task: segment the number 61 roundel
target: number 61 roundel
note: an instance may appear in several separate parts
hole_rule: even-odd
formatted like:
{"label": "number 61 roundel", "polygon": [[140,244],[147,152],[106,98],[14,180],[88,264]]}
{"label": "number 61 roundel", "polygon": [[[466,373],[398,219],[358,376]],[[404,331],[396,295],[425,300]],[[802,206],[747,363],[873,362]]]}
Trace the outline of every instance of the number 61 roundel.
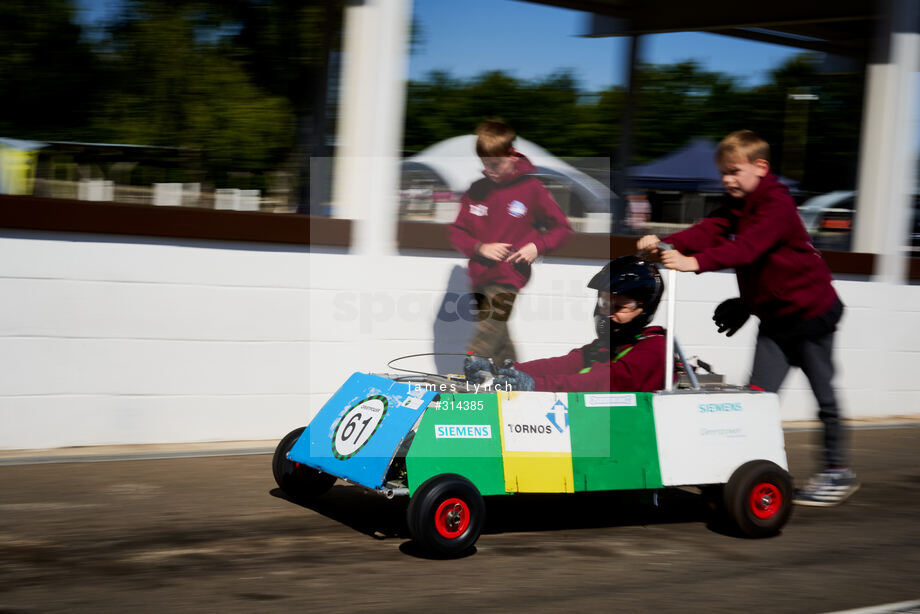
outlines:
{"label": "number 61 roundel", "polygon": [[344,460],[353,456],[364,447],[379,426],[386,413],[388,404],[387,397],[379,394],[366,398],[350,408],[341,418],[335,428],[332,446],[334,456],[340,460]]}

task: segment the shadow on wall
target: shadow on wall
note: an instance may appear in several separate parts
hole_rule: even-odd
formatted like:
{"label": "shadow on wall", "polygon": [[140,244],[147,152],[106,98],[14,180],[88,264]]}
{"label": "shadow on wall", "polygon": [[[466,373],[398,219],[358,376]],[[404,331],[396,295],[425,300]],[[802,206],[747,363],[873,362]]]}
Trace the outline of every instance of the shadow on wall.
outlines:
{"label": "shadow on wall", "polygon": [[475,303],[465,267],[458,265],[453,267],[449,277],[446,290],[433,325],[433,351],[436,355],[435,364],[437,372],[441,374],[463,372],[463,357],[449,354],[461,354],[466,352],[474,331],[476,316]]}

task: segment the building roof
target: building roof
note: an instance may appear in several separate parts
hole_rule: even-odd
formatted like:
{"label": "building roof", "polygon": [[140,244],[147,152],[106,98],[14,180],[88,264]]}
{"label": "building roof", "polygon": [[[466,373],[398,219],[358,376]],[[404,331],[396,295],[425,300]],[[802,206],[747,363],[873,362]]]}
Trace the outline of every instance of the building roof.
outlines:
{"label": "building roof", "polygon": [[884,13],[886,3],[881,0],[836,0],[832,2],[803,2],[799,0],[774,0],[764,3],[741,3],[734,0],[708,0],[704,2],[687,2],[683,0],[530,0],[538,3],[590,12],[594,15],[586,36],[618,36],[683,31],[705,31],[777,44],[788,45],[850,57],[863,58],[867,55],[879,17]]}

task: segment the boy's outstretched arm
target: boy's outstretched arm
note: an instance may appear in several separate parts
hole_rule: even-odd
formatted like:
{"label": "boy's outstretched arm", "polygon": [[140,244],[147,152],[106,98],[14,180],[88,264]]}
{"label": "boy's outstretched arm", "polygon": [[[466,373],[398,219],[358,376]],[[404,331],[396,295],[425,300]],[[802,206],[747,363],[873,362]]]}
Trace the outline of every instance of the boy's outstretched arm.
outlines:
{"label": "boy's outstretched arm", "polygon": [[579,372],[584,366],[584,350],[586,346],[574,349],[564,355],[556,357],[537,359],[525,362],[517,362],[513,365],[518,370],[523,371],[533,376],[543,376],[553,374],[574,374]]}
{"label": "boy's outstretched arm", "polygon": [[777,203],[768,202],[748,213],[746,226],[730,240],[695,254],[697,259],[700,271],[711,271],[747,265],[769,251],[791,233],[795,232],[801,221],[793,204]]}
{"label": "boy's outstretched arm", "polygon": [[730,208],[723,205],[695,224],[683,230],[664,237],[663,241],[672,245],[683,254],[696,254],[704,250],[713,248],[726,241],[732,225],[730,220],[731,214]]}
{"label": "boy's outstretched arm", "polygon": [[700,267],[696,258],[692,256],[685,256],[675,249],[661,251],[661,261],[666,268],[684,272],[694,272],[698,271]]}
{"label": "boy's outstretched arm", "polygon": [[[638,344],[622,359],[612,363],[599,363],[586,373],[548,373],[544,375],[531,374],[535,382],[535,390],[553,391],[558,392],[649,391],[661,388],[664,378],[665,336],[660,336]],[[653,388],[649,388],[649,381],[655,381]]]}

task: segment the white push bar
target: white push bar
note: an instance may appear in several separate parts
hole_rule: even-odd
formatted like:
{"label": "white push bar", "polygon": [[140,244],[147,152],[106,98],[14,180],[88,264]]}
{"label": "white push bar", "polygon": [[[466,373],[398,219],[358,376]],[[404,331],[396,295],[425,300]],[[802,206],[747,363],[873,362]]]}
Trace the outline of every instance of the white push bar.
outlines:
{"label": "white push bar", "polygon": [[673,391],[674,359],[673,361],[675,340],[674,333],[676,298],[676,284],[677,278],[676,271],[668,268],[667,275],[668,298],[667,304],[666,339],[665,368],[665,390],[669,392]]}
{"label": "white push bar", "polygon": [[[677,270],[667,269],[667,285],[668,291],[667,310],[666,333],[665,374],[665,392],[672,392],[674,388],[674,355],[676,351],[694,389],[699,390],[700,386],[693,368],[687,362],[674,333],[675,326]],[[670,245],[659,243],[659,249],[673,249]]]}

